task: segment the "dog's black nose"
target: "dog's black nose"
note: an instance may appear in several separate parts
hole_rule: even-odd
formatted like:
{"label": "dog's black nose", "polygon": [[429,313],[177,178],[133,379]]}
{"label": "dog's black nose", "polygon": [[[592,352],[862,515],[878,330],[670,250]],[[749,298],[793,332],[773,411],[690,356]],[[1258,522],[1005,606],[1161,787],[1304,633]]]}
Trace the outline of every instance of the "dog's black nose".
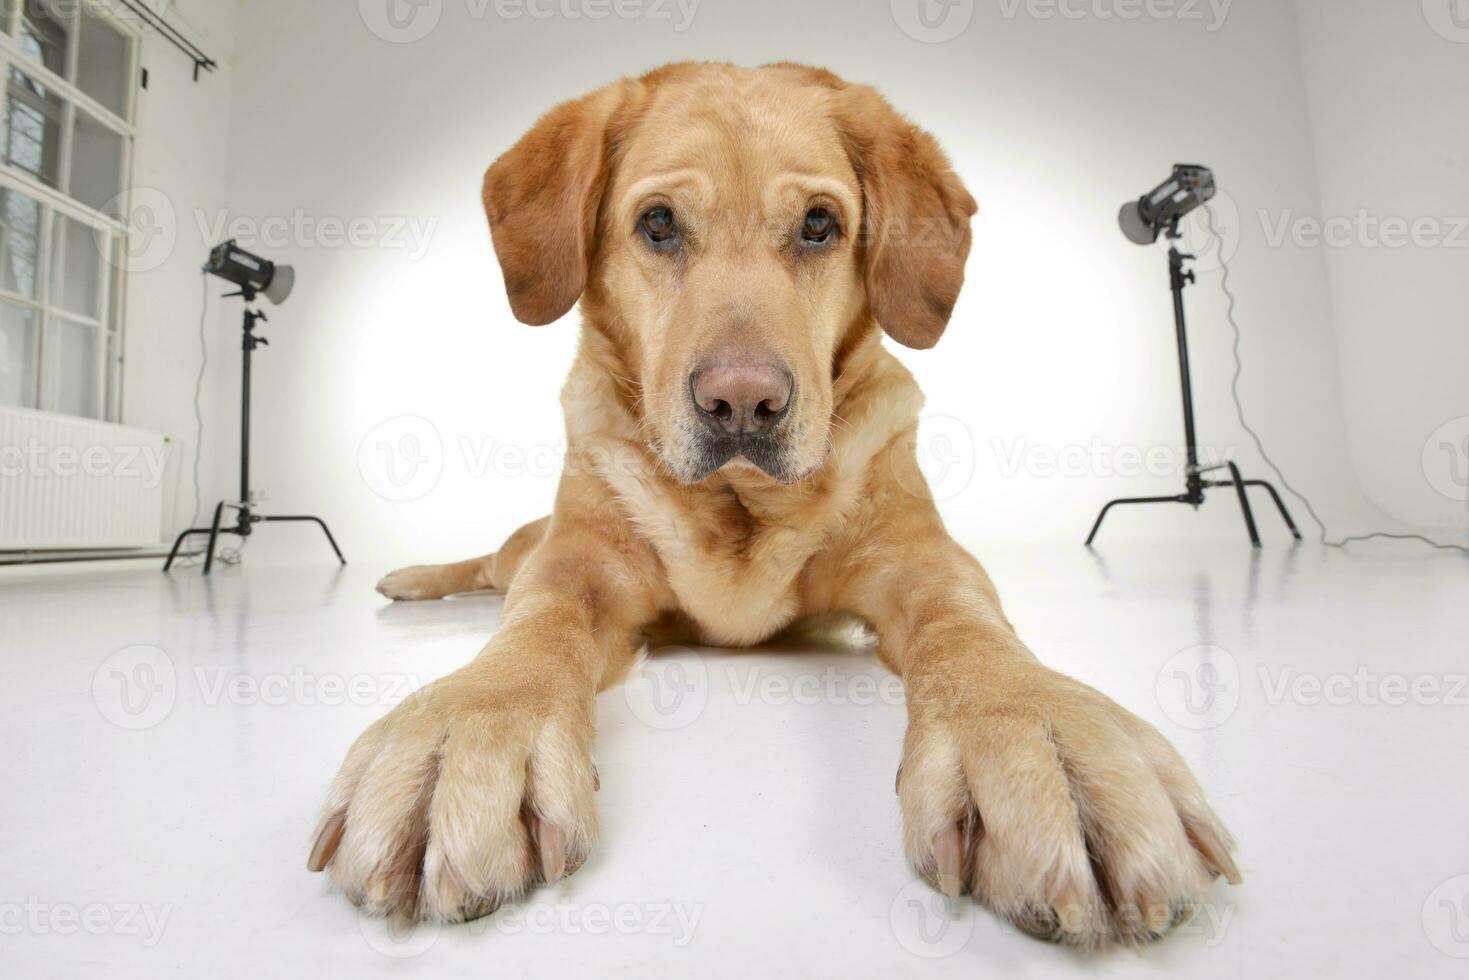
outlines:
{"label": "dog's black nose", "polygon": [[789,407],[794,382],[788,371],[774,363],[746,363],[717,361],[700,367],[690,377],[690,392],[698,415],[709,425],[731,435],[768,433]]}

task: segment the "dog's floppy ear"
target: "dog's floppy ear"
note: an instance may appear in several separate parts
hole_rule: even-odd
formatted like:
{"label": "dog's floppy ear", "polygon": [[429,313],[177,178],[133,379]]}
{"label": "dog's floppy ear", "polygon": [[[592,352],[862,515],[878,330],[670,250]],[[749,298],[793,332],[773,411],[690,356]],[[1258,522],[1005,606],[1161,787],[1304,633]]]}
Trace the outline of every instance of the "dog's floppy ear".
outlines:
{"label": "dog's floppy ear", "polygon": [[586,285],[598,210],[606,181],[613,122],[630,98],[636,82],[622,81],[597,90],[580,99],[561,104],[542,117],[520,141],[491,165],[483,182],[483,201],[512,310],[518,320],[529,325],[545,325],[561,317],[575,305]]}
{"label": "dog's floppy ear", "polygon": [[934,138],[899,115],[882,96],[868,86],[851,85],[835,92],[835,116],[863,190],[864,213],[860,239],[865,249],[865,277],[869,303],[880,326],[892,339],[911,348],[932,348],[944,331],[961,289],[971,239],[969,219],[978,209]]}

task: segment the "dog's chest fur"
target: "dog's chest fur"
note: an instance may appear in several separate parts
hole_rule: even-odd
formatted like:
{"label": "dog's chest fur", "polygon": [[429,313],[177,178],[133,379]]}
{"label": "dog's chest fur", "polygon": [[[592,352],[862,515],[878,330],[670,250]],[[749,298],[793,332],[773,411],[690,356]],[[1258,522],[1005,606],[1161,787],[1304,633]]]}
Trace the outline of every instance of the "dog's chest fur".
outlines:
{"label": "dog's chest fur", "polygon": [[681,611],[698,625],[707,643],[742,646],[760,642],[791,623],[802,611],[798,583],[802,570],[837,534],[848,532],[860,517],[873,466],[883,465],[883,451],[897,438],[914,430],[922,399],[916,384],[896,360],[874,345],[874,352],[847,381],[848,397],[837,402],[844,424],[835,431],[828,459],[817,473],[793,485],[781,486],[750,470],[723,471],[700,484],[686,487],[671,480],[638,434],[638,422],[619,406],[611,377],[590,358],[580,357],[562,394],[572,452],[585,449],[592,469],[618,500],[632,522],[658,554]]}
{"label": "dog's chest fur", "polygon": [[613,488],[630,517],[657,550],[682,611],[697,623],[706,642],[724,645],[746,645],[764,640],[794,620],[802,612],[797,582],[804,567],[844,522],[861,486],[859,480],[821,479],[822,489],[759,494],[717,477],[696,487],[656,485],[644,480]]}

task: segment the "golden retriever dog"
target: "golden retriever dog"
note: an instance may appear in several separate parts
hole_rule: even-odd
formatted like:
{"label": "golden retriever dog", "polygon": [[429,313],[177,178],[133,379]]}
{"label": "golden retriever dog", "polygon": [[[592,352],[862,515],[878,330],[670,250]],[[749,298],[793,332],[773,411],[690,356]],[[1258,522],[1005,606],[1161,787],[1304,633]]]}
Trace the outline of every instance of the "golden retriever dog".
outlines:
{"label": "golden retriever dog", "polygon": [[459,563],[394,571],[378,587],[392,599],[429,599],[482,588],[505,591],[502,626],[472,663],[418,691],[356,740],[331,787],[308,863],[370,912],[443,921],[470,920],[576,869],[596,842],[593,699],[623,677],[656,636],[727,647],[757,644],[805,617],[852,615],[872,629],[879,659],[905,682],[908,725],[897,782],[907,855],[918,871],[951,898],[965,892],[1028,932],[1079,945],[1152,940],[1183,919],[1219,875],[1238,882],[1230,837],[1177,752],[1156,730],[1093,689],[1044,667],[1015,633],[983,568],[947,534],[915,460],[920,389],[880,340],[928,349],[941,338],[961,288],[976,205],[933,138],[898,114],[875,90],[792,63],[752,68],[700,63],[671,65],[556,107],[488,169],[482,194],[511,309],[524,324],[551,324],[580,303],[583,322],[579,353],[562,394],[569,448],[552,515],[518,530],[495,555]]}

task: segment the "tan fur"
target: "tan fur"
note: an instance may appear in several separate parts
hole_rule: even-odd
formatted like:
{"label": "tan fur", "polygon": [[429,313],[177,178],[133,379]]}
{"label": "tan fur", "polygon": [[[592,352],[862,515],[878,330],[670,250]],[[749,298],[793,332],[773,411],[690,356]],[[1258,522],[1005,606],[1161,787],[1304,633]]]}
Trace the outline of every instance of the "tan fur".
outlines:
{"label": "tan fur", "polygon": [[[673,65],[557,108],[488,171],[485,201],[512,305],[525,322],[549,322],[582,298],[582,348],[562,394],[570,450],[552,516],[519,530],[498,554],[468,562],[395,571],[379,585],[392,598],[419,599],[484,588],[508,589],[502,627],[477,660],[412,697],[358,739],[331,790],[313,866],[328,864],[347,895],[383,912],[456,920],[487,912],[559,867],[560,847],[573,868],[595,840],[592,704],[597,692],[622,677],[656,624],[682,623],[708,643],[752,645],[804,617],[853,613],[875,628],[880,658],[906,682],[910,720],[898,785],[908,854],[918,870],[949,891],[965,890],[1030,931],[1081,945],[1155,938],[1180,919],[1220,872],[1236,880],[1229,837],[1176,752],[1150,727],[1092,689],[1042,667],[1016,636],[982,567],[947,536],[914,458],[920,394],[911,376],[880,344],[881,330],[914,347],[937,341],[959,291],[974,204],[931,138],[904,120],[873,92],[812,68]],[[696,359],[731,342],[779,354],[796,382],[784,483],[739,460],[696,482],[684,472],[692,424],[684,388]],[[668,203],[690,226],[690,251],[674,263],[651,253],[631,232],[648,202]],[[837,212],[846,236],[821,258],[792,253],[789,232],[815,200]]]}

